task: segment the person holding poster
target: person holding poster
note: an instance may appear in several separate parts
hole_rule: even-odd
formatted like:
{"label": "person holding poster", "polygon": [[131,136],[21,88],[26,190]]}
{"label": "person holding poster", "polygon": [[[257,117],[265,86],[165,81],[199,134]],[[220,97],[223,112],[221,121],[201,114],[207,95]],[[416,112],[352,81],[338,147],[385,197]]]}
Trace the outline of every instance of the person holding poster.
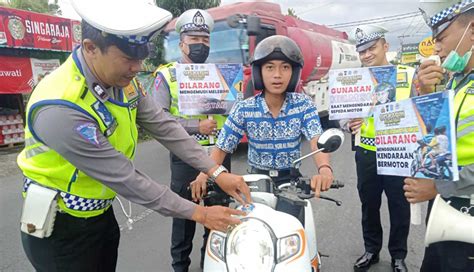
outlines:
{"label": "person holding poster", "polygon": [[[178,85],[176,73],[177,62],[172,62],[161,66],[155,72],[155,82],[151,94],[155,100],[166,112],[180,123],[188,133],[196,139],[201,145],[210,147],[213,143],[212,141],[225,121],[225,115],[212,115],[212,119],[205,115],[188,116],[179,112],[178,103]],[[208,57],[210,42],[210,34],[214,25],[214,20],[206,10],[192,9],[186,11],[177,19],[175,29],[180,35],[180,48],[182,56],[180,63],[204,63]],[[196,225],[194,221],[173,217],[171,241],[172,266],[175,272],[188,271],[191,261],[189,256],[192,250],[192,245]],[[171,185],[171,190],[184,198],[191,200],[190,182],[196,178],[200,171],[182,160],[174,153],[170,151]],[[200,266],[203,267],[207,238],[209,230],[205,229],[201,251],[201,259]],[[230,170],[230,156],[223,162],[223,166]]]}
{"label": "person holding poster", "polygon": [[[355,158],[356,162],[358,183],[357,187],[362,205],[362,224],[365,253],[357,259],[354,265],[355,270],[365,271],[373,264],[379,262],[379,253],[381,249],[383,236],[380,215],[380,211],[382,192],[386,193],[390,217],[390,233],[388,247],[392,259],[391,264],[394,271],[408,271],[404,260],[407,254],[407,240],[410,222],[410,207],[403,194],[403,177],[377,175],[374,117],[369,117],[365,119],[357,118],[341,122],[342,127],[354,134],[360,133],[360,144],[356,148]],[[356,42],[356,48],[363,66],[370,67],[390,65],[386,56],[389,46],[384,38],[385,28],[373,25],[361,25],[352,31],[353,38]],[[412,91],[412,80],[415,72],[413,68],[399,65],[397,69],[397,87],[395,91],[382,85],[375,92],[376,104],[387,102],[390,96],[395,96],[395,100],[408,99]]]}
{"label": "person holding poster", "polygon": [[[300,49],[296,43],[287,37],[279,35],[275,35],[262,40],[256,47],[251,64],[254,89],[264,91],[253,97],[237,102],[229,115],[211,155],[216,162],[222,162],[227,154],[233,153],[244,134],[249,138],[248,149],[248,163],[252,174],[264,174],[270,176],[277,186],[289,181],[291,164],[295,160],[301,156],[300,146],[303,136],[310,141],[312,151],[317,149],[317,141],[322,130],[317,110],[308,96],[295,92],[303,64],[303,57]],[[313,176],[311,180],[311,186],[319,197],[319,192],[328,190],[333,180],[333,172],[329,162],[329,153],[316,153],[314,157],[315,166],[319,174]],[[202,172],[192,184],[193,198],[200,199],[205,192],[207,175]],[[300,206],[293,206],[284,201],[277,203],[277,209],[288,213],[300,219]]]}
{"label": "person holding poster", "polygon": [[180,197],[136,168],[133,161],[137,152],[138,124],[161,143],[197,168],[215,177],[224,190],[238,197],[243,192],[249,201],[250,192],[242,177],[224,172],[177,122],[166,115],[142,89],[129,90],[130,82],[141,69],[142,62],[149,54],[148,42],[155,33],[159,33],[172,18],[171,13],[150,3],[141,2],[106,0],[76,0],[71,3],[82,19],[81,25],[82,33],[81,45],[73,50],[66,62],[38,83],[28,102],[26,114],[25,147],[16,160],[24,175],[22,182],[24,200],[21,221],[21,238],[24,250],[35,271],[116,271],[120,231],[113,209],[113,202],[117,194],[164,215],[194,220],[214,229],[224,230],[231,224],[239,224],[239,220],[231,215],[244,215],[241,211],[231,209],[227,207],[203,207]]}
{"label": "person holding poster", "polygon": [[[474,96],[473,88],[474,80],[474,60],[471,56],[474,44],[474,2],[470,0],[443,0],[439,1],[420,1],[420,5],[428,25],[431,29],[433,38],[435,41],[435,53],[443,63],[438,63],[432,59],[422,63],[418,72],[421,94],[432,93],[441,81],[444,73],[452,73],[452,76],[446,87],[455,91],[454,106],[456,133],[456,150],[458,161],[460,167],[459,180],[452,182],[441,180],[410,178],[405,179],[405,196],[410,203],[417,203],[429,200],[428,217],[436,211],[431,209],[435,197],[440,194],[443,200],[462,213],[474,216]],[[474,270],[474,244],[461,241],[446,241],[442,240],[427,247],[423,261],[421,271],[448,271],[453,272]],[[473,233],[464,233],[471,238]],[[459,224],[466,224],[460,221]]]}

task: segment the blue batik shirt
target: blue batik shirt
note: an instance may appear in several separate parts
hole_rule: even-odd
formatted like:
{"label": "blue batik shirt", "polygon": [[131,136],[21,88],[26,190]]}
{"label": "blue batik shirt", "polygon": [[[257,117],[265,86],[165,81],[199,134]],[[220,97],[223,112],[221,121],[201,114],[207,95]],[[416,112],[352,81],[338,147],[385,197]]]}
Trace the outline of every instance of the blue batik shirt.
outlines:
{"label": "blue batik shirt", "polygon": [[301,156],[300,147],[303,134],[308,141],[322,133],[322,129],[316,107],[308,96],[303,94],[291,92],[286,94],[286,97],[279,114],[277,118],[273,117],[261,93],[235,104],[229,115],[219,136],[216,146],[227,153],[233,153],[244,134],[247,133],[248,143],[248,162],[250,166],[265,170],[283,170],[291,168],[291,162]]}

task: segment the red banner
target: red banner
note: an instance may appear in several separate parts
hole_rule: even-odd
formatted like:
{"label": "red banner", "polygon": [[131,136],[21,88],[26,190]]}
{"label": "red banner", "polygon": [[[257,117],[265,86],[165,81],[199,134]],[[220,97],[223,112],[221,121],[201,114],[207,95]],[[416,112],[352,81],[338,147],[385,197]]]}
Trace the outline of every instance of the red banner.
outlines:
{"label": "red banner", "polygon": [[80,22],[64,18],[19,10],[0,7],[0,45],[18,48],[23,48],[42,49],[58,51],[72,51],[73,45],[80,42],[81,35]]}
{"label": "red banner", "polygon": [[31,92],[34,84],[33,76],[30,59],[26,58],[0,56],[0,94],[25,93]]}

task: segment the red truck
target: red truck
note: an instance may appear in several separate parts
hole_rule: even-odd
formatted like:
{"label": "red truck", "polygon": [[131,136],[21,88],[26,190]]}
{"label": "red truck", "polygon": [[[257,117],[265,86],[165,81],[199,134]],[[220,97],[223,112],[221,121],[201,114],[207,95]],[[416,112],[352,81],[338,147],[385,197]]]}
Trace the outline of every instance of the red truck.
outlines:
{"label": "red truck", "polygon": [[[244,84],[243,92],[245,98],[255,94],[250,81],[250,73],[249,60],[253,53],[256,44],[265,38],[272,35],[283,35],[292,38],[301,48],[304,56],[305,64],[303,68],[300,89],[312,97],[317,107],[324,124],[326,120],[328,106],[327,95],[327,84],[325,78],[330,69],[360,67],[360,62],[354,45],[349,43],[347,34],[321,25],[298,19],[292,16],[282,14],[280,6],[274,3],[266,2],[241,2],[208,9],[215,21],[214,29],[211,35],[211,42],[210,53],[207,63],[243,63],[245,67],[244,72]],[[175,20],[172,20],[165,30],[166,35],[165,44],[165,59],[169,61],[180,60],[181,54],[178,46],[179,36],[174,30]]]}

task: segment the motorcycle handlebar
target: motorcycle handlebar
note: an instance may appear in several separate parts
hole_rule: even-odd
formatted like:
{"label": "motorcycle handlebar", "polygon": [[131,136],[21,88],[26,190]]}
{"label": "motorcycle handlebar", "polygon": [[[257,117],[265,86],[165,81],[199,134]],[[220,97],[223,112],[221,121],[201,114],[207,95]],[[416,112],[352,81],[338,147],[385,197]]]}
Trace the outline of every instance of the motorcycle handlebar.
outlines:
{"label": "motorcycle handlebar", "polygon": [[334,180],[330,187],[332,189],[337,189],[342,188],[344,187],[344,183],[343,181],[335,180]]}

